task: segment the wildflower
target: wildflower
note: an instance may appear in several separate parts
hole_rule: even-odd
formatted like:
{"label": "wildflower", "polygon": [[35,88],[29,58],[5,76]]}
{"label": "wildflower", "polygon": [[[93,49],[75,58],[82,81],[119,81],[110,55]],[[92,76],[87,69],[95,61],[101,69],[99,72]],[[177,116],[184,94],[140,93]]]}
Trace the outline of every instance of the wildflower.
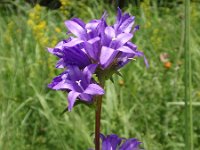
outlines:
{"label": "wildflower", "polygon": [[71,111],[77,98],[78,98],[83,101],[90,103],[94,100],[92,99],[94,95],[102,95],[104,94],[104,90],[97,84],[92,80],[92,74],[94,73],[97,66],[98,65],[92,64],[83,69],[83,71],[78,68],[77,66],[69,65],[67,67],[68,69],[64,72],[58,76],[54,78],[51,84],[49,84],[49,88],[51,88],[55,90],[64,90],[69,91],[68,96],[68,110]]}
{"label": "wildflower", "polygon": [[120,86],[124,86],[125,82],[124,84],[124,80],[119,80],[118,82]]}
{"label": "wildflower", "polygon": [[136,31],[138,28],[138,26],[135,27],[134,30],[132,30],[132,28],[134,24],[135,17],[133,16],[131,16],[127,13],[126,13],[123,15],[120,8],[118,8],[118,12],[116,20],[116,23],[114,24],[114,28],[116,32],[116,34],[125,33],[130,33],[131,31]]}
{"label": "wildflower", "polygon": [[75,35],[77,37],[73,37],[71,41],[67,42],[65,45],[69,47],[72,47],[77,45],[81,45],[85,50],[87,55],[94,61],[99,64],[102,70],[109,68],[113,68],[118,69],[128,63],[131,59],[131,58],[144,56],[143,54],[137,50],[137,46],[130,42],[133,36],[133,34],[138,28],[138,26],[131,30],[134,23],[134,17],[127,14],[122,15],[121,11],[118,7],[118,14],[116,22],[113,26],[108,26],[105,20],[107,15],[105,13],[100,20],[93,20],[86,24],[78,18],[73,19],[65,22],[66,27],[68,28],[69,32]]}
{"label": "wildflower", "polygon": [[160,61],[164,63],[169,61],[169,54],[167,53],[161,53],[160,56]]}
{"label": "wildflower", "polygon": [[115,134],[113,134],[105,136],[102,134],[101,133],[100,137],[102,141],[102,150],[140,150],[139,145],[142,143],[137,140],[138,139],[132,138],[129,139],[121,138],[117,135]]}
{"label": "wildflower", "polygon": [[27,22],[28,25],[32,27],[33,25],[34,27],[34,23],[33,20],[29,19]]}
{"label": "wildflower", "polygon": [[165,62],[164,65],[164,67],[167,69],[171,68],[172,63],[168,61],[169,62]]}
{"label": "wildflower", "polygon": [[61,29],[57,27],[56,26],[55,31],[58,33],[62,32],[61,31]]}
{"label": "wildflower", "polygon": [[37,30],[40,30],[38,31],[43,30],[46,28],[46,22],[45,21],[41,21],[37,26]]}
{"label": "wildflower", "polygon": [[[57,68],[63,68],[68,66],[69,65],[75,65],[81,68],[83,68],[90,64],[91,64],[91,62],[89,58],[85,53],[83,49],[81,49],[78,45],[73,47],[68,47],[64,45],[67,43],[67,40],[64,40],[60,42],[54,47],[56,48],[48,48],[48,51],[56,56],[61,59],[57,62],[56,67]],[[72,39],[68,39],[69,42]]]}
{"label": "wildflower", "polygon": [[[121,68],[136,57],[143,57],[145,58],[143,53],[138,50],[136,45],[131,42],[133,36],[135,31],[139,29],[138,25],[137,27],[132,28],[134,24],[134,16],[130,16],[128,13],[122,14],[121,10],[118,7],[118,13],[115,24],[110,26],[107,25],[106,20],[107,15],[105,12],[101,18],[102,19],[94,19],[87,23],[85,23],[81,20],[77,18],[65,21],[65,24],[68,29],[69,38],[60,42],[53,48],[48,48],[48,51],[59,58],[59,60],[56,65],[56,68],[65,68],[65,70],[62,74],[52,80],[54,81],[49,85],[49,87],[56,90],[61,90],[65,89],[68,93],[69,106],[69,110],[71,110],[74,104],[76,97],[87,102],[92,102],[93,95],[103,95],[103,89],[95,83],[93,78],[86,82],[84,70],[91,67],[93,70],[88,69],[91,74],[96,74],[99,81],[102,79],[105,80],[111,77],[113,73],[117,73],[117,70]],[[89,94],[87,88],[96,88],[100,91],[91,90]],[[145,63],[147,64],[146,58]],[[73,83],[73,86],[70,84]]]}
{"label": "wildflower", "polygon": [[68,0],[60,0],[61,5],[60,10],[65,16],[68,16],[70,14],[69,9],[71,6],[72,5],[70,1]]}

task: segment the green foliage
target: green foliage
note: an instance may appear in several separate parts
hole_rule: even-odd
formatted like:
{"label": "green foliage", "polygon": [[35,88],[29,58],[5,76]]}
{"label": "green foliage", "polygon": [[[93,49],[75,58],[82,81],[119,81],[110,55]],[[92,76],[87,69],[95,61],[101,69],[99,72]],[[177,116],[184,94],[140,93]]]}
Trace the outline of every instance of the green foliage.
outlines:
{"label": "green foliage", "polygon": [[[0,149],[11,150],[76,150],[85,149],[93,147],[94,119],[95,111],[86,106],[78,105],[70,112],[60,115],[67,105],[66,97],[65,93],[52,91],[47,88],[47,85],[55,75],[60,73],[53,69],[56,59],[46,51],[46,47],[52,47],[52,41],[59,40],[65,37],[66,30],[63,22],[70,17],[80,17],[83,21],[88,21],[93,18],[99,18],[104,10],[108,10],[110,18],[109,22],[113,22],[115,18],[115,8],[97,1],[93,0],[86,5],[85,1],[77,3],[70,1],[72,6],[69,17],[64,16],[61,10],[47,10],[42,8],[41,16],[34,15],[38,22],[30,26],[27,21],[34,18],[29,17],[34,11],[30,9],[30,6],[15,5],[18,9],[8,14],[5,9],[0,11],[0,123]],[[139,49],[143,50],[150,64],[150,68],[146,69],[142,59],[139,59],[131,63],[121,71],[124,78],[117,76],[113,76],[114,84],[109,81],[106,84],[106,94],[103,101],[102,124],[102,132],[106,134],[115,133],[121,136],[128,137],[135,137],[143,142],[143,147],[148,150],[181,150],[185,147],[184,136],[185,129],[184,122],[184,53],[183,49],[184,45],[184,19],[183,21],[184,10],[183,3],[174,8],[157,7],[156,4],[150,7],[148,1],[144,1],[139,7],[135,7],[130,4],[124,10],[136,16],[136,24],[140,24],[140,30],[135,35],[134,40]],[[199,112],[200,94],[200,78],[199,74],[200,54],[199,48],[200,44],[200,31],[199,27],[200,17],[200,6],[192,2],[191,23],[191,28],[192,78],[193,85],[191,91],[194,104],[193,108],[194,138],[194,149],[198,150],[200,141],[200,116]],[[163,62],[159,59],[161,53],[168,53],[171,66],[166,68]],[[38,26],[42,21],[46,23],[44,31],[42,26]],[[33,26],[41,27],[39,31]],[[40,40],[44,40],[48,38],[45,44]]]}

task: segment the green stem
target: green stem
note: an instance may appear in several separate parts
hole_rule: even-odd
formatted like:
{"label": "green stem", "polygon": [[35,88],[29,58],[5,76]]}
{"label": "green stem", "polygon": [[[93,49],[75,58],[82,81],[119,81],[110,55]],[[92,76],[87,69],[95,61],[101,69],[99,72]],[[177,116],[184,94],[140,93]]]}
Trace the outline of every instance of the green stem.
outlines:
{"label": "green stem", "polygon": [[186,128],[185,133],[185,140],[186,144],[185,149],[188,150],[193,150],[193,122],[192,107],[191,90],[191,59],[190,42],[190,0],[185,0],[185,124]]}

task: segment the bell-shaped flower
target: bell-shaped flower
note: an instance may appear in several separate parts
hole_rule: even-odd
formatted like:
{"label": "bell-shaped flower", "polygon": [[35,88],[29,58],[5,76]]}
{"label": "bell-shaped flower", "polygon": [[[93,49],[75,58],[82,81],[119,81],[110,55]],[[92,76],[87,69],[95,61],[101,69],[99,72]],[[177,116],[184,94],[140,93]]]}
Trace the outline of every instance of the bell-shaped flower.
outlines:
{"label": "bell-shaped flower", "polygon": [[139,147],[140,144],[142,143],[138,141],[138,140],[134,138],[128,139],[118,137],[118,135],[114,134],[109,135],[105,136],[101,134],[102,146],[102,150],[140,150]]}
{"label": "bell-shaped flower", "polygon": [[135,48],[133,49],[126,45],[126,43],[130,41],[133,36],[131,33],[123,33],[116,35],[116,33],[113,27],[109,26],[105,28],[105,36],[104,34],[106,41],[102,44],[106,46],[102,46],[101,52],[100,55],[100,63],[102,68],[105,69],[109,67],[114,61],[115,60],[121,55],[126,55],[135,54]]}
{"label": "bell-shaped flower", "polygon": [[[102,134],[100,134],[100,137],[102,142],[101,146],[101,150],[143,150],[139,148],[139,146],[141,143],[141,142],[134,138],[127,139],[125,138],[120,138],[118,135],[114,134],[109,135],[105,136]],[[94,149],[90,149],[88,150],[92,150]]]}
{"label": "bell-shaped flower", "polygon": [[104,90],[97,84],[96,84],[92,78],[92,74],[94,73],[97,66],[96,64],[92,64],[88,66],[87,66],[82,70],[80,70],[78,66],[74,66],[72,65],[67,66],[67,70],[55,78],[53,80],[51,84],[49,84],[49,88],[51,88],[55,90],[65,90],[69,92],[68,95],[68,110],[71,111],[77,98],[85,102],[89,103],[93,102],[93,97],[96,95],[102,95],[104,94]]}
{"label": "bell-shaped flower", "polygon": [[69,31],[71,33],[76,36],[72,39],[72,40],[66,43],[65,46],[72,47],[78,45],[85,49],[86,52],[92,61],[97,62],[99,61],[99,57],[101,48],[100,40],[101,42],[101,35],[104,31],[104,30],[107,25],[105,20],[106,16],[106,14],[105,12],[101,19],[97,20],[91,20],[90,22],[86,24],[82,21],[80,19],[76,18],[66,21],[65,20],[65,24]]}
{"label": "bell-shaped flower", "polygon": [[56,48],[48,48],[48,51],[53,54],[59,58],[60,58],[56,65],[56,68],[63,68],[69,65],[75,65],[81,68],[83,68],[92,63],[85,51],[84,48],[82,48],[78,45],[72,47],[68,47],[65,45],[66,43],[71,41],[72,40],[71,38],[67,40],[64,40],[58,43],[55,47]]}
{"label": "bell-shaped flower", "polygon": [[139,29],[139,26],[136,26],[133,28],[134,23],[135,19],[135,17],[128,14],[129,13],[122,14],[122,12],[120,8],[118,8],[118,11],[115,24],[114,23],[114,28],[117,35],[123,33],[128,33],[132,32],[132,33]]}

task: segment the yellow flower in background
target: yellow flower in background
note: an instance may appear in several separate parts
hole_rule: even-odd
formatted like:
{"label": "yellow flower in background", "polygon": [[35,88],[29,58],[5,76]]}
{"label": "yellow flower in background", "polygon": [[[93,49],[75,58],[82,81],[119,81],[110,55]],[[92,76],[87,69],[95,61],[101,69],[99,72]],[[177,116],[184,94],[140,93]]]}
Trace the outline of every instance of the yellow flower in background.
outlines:
{"label": "yellow flower in background", "polygon": [[33,26],[34,24],[33,20],[29,19],[27,22],[27,23],[29,26]]}
{"label": "yellow flower in background", "polygon": [[13,23],[12,21],[8,23],[8,29],[11,30],[12,30],[14,26],[14,21]]}
{"label": "yellow flower in background", "polygon": [[151,14],[150,5],[150,0],[144,0],[141,4],[141,8],[144,16],[147,20],[147,21],[151,20],[148,18],[151,18]]}
{"label": "yellow flower in background", "polygon": [[5,39],[6,44],[10,45],[13,41],[12,33],[13,33],[15,29],[14,28],[14,22],[12,21],[11,20],[8,24],[7,28],[4,34],[3,35],[4,41]]}
{"label": "yellow flower in background", "polygon": [[61,5],[60,10],[64,15],[68,16],[69,14],[68,8],[69,8],[71,4],[69,0],[60,0]]}
{"label": "yellow flower in background", "polygon": [[[52,44],[52,40],[54,41],[53,43],[57,42],[58,41],[57,37],[52,38],[54,39],[49,39],[48,33],[47,31],[48,27],[47,29],[47,23],[44,19],[43,14],[46,14],[46,11],[44,7],[42,7],[38,4],[36,4],[34,8],[31,11],[28,16],[29,16],[27,22],[28,25],[32,31],[36,41],[38,42],[40,46],[45,47],[47,47],[51,45]],[[55,30],[59,32],[59,29],[57,29]]]}
{"label": "yellow flower in background", "polygon": [[144,26],[144,28],[150,28],[151,26],[151,22],[149,21],[147,21]]}
{"label": "yellow flower in background", "polygon": [[42,11],[42,7],[38,4],[36,4],[34,8],[34,10],[38,12]]}
{"label": "yellow flower in background", "polygon": [[199,6],[194,3],[191,3],[191,21],[193,24],[197,24],[197,22],[198,22],[200,18],[199,15],[200,7],[197,7]]}
{"label": "yellow flower in background", "polygon": [[61,31],[61,29],[57,27],[56,26],[55,31],[58,33],[62,32]]}
{"label": "yellow flower in background", "polygon": [[[153,12],[152,8],[150,4],[150,0],[144,0],[141,4],[141,10],[142,16],[144,19],[144,28],[147,29],[147,32],[150,32],[151,35],[150,40],[153,46],[154,47],[158,48],[161,47],[162,43],[162,37],[159,35],[161,35],[161,31],[157,28],[155,20],[152,19]],[[160,23],[159,19],[158,18],[157,22]]]}
{"label": "yellow flower in background", "polygon": [[156,47],[160,47],[162,43],[162,42],[159,30],[158,28],[154,28],[153,31],[152,35],[150,39],[153,46]]}
{"label": "yellow flower in background", "polygon": [[46,27],[46,22],[45,21],[41,21],[37,26],[38,30],[44,30]]}

